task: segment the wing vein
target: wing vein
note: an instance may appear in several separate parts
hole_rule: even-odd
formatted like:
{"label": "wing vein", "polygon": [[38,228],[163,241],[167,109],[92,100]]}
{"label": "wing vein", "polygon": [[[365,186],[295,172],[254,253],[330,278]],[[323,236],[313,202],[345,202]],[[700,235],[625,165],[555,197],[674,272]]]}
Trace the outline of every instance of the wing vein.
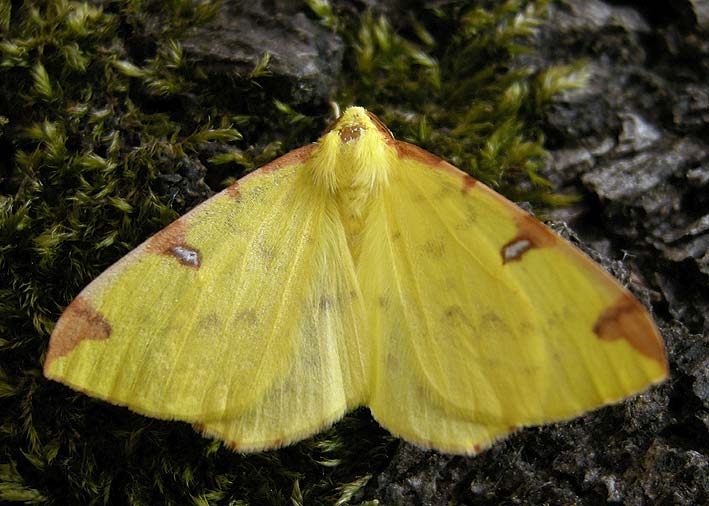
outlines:
{"label": "wing vein", "polygon": [[[426,309],[419,285],[413,270],[413,264],[406,244],[401,249],[403,253],[401,256],[408,266],[408,269],[411,275],[413,287],[416,295],[416,302],[418,306],[426,328],[426,334],[430,340],[433,336],[432,326],[429,315]],[[390,254],[392,255],[392,262],[397,280],[400,301],[405,312],[407,311],[407,307],[399,279],[399,270],[396,265],[396,255],[394,254],[388,220],[385,219]],[[430,386],[435,385],[428,376],[427,369],[418,353],[415,353],[419,366],[419,371],[425,376]],[[397,225],[401,228],[401,223],[398,218],[392,210],[390,206],[387,206],[387,211],[389,216],[396,221]],[[410,318],[405,318],[413,338],[417,338],[413,334],[414,327],[409,323]],[[437,367],[442,371],[439,357],[436,357]],[[402,234],[402,242],[405,235],[406,234]]]}
{"label": "wing vein", "polygon": [[[453,238],[456,243],[469,254],[484,271],[492,278],[498,279],[490,269],[486,266],[485,262],[480,261],[479,257],[458,237],[447,222],[442,216],[439,208],[435,205],[427,191],[422,189],[416,178],[408,178],[419,190],[429,205],[429,207],[438,220],[448,232],[448,235]],[[491,248],[493,248],[488,237],[481,233],[482,239],[487,241]]]}
{"label": "wing vein", "polygon": [[[285,306],[284,302],[285,298],[285,294],[290,290],[286,289],[291,286],[294,274],[297,270],[298,262],[294,261],[291,268],[278,300],[278,306],[268,338],[264,347],[264,351],[252,378],[259,378],[261,371],[269,356],[268,352],[271,348],[274,340],[274,332],[282,317],[283,309]],[[311,235],[307,232],[313,219],[312,212],[308,217],[306,224],[298,242],[295,258],[300,258],[304,246]]]}
{"label": "wing vein", "polygon": [[[246,283],[241,282],[249,256],[247,251],[243,256],[238,272],[240,276],[232,281],[232,286],[239,286],[239,293],[232,297],[228,312],[227,313],[233,318],[237,307],[243,301],[246,288]],[[262,221],[271,223],[279,209],[283,208],[284,201],[291,196],[288,187],[279,200],[271,206],[269,211],[268,218]],[[256,237],[261,229],[260,227],[254,227],[253,231],[250,235],[247,244],[253,245]],[[281,293],[280,304],[276,314],[278,319],[281,311],[283,299],[288,283],[285,284]],[[265,349],[270,349],[273,341],[273,332],[270,332],[268,337],[264,346]],[[292,268],[288,280],[292,279],[292,274],[296,269],[298,256],[297,254],[291,264]],[[264,352],[256,370],[260,372],[266,359],[266,353]],[[232,380],[225,385],[227,389],[225,393],[226,398],[228,399],[232,386]],[[227,323],[229,320],[225,318],[222,328],[222,334],[225,333]],[[207,389],[204,389],[202,397],[202,405],[207,394]],[[302,245],[302,238],[308,235],[305,231],[301,236],[301,241],[298,245]],[[228,265],[224,265],[224,269],[232,273]],[[297,172],[291,175],[291,177],[297,177]],[[271,330],[275,329],[275,320]],[[258,378],[258,375],[252,375],[252,378]],[[299,247],[298,253],[302,250]],[[222,244],[226,244],[225,240]]]}

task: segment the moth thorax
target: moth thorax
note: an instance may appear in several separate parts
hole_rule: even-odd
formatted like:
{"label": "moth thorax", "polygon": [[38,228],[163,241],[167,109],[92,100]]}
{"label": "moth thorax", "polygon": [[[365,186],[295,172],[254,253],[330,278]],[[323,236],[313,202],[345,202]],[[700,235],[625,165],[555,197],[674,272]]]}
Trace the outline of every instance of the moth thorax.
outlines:
{"label": "moth thorax", "polygon": [[363,202],[358,202],[354,200],[347,202],[348,196],[343,195],[338,207],[341,225],[342,224],[347,242],[348,248],[353,259],[356,263],[360,255],[361,247],[365,236],[364,232],[367,225],[370,206]]}
{"label": "moth thorax", "polygon": [[388,187],[389,174],[394,162],[395,152],[381,138],[381,133],[373,129],[364,129],[358,136],[348,141],[341,141],[338,168],[338,187],[336,193],[336,199],[342,220],[351,243],[355,243],[366,223],[369,212],[372,207],[380,198],[381,194]]}
{"label": "moth thorax", "polygon": [[347,136],[343,138],[340,131],[331,131],[320,139],[318,148],[314,153],[309,163],[314,184],[336,198],[341,194],[349,195],[348,200],[360,202],[377,196],[388,183],[388,173],[396,156],[394,149],[382,142],[381,133],[372,129],[361,129],[356,137]]}
{"label": "moth thorax", "polygon": [[381,133],[369,125],[358,125],[354,124],[333,130],[320,139],[318,148],[309,161],[313,184],[327,195],[327,199],[335,203],[351,249],[354,254],[370,210],[388,184],[388,174],[395,162],[396,152],[386,143],[381,141]]}
{"label": "moth thorax", "polygon": [[[356,170],[349,173],[343,173],[339,179],[339,183],[334,195],[334,201],[352,253],[356,258],[362,232],[365,226],[373,204],[377,200],[377,196],[381,191],[381,187],[377,184],[372,184],[372,180],[358,177]],[[351,167],[355,168],[354,163]]]}

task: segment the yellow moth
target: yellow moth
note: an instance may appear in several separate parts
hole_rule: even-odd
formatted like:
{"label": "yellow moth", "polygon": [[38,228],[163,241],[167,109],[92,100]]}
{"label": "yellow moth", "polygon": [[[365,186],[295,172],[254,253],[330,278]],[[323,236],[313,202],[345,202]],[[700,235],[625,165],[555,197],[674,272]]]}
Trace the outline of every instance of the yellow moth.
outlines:
{"label": "yellow moth", "polygon": [[87,286],[67,308],[52,333],[44,368],[45,375],[88,394],[153,417],[186,421],[238,451],[255,451],[282,446],[316,433],[358,406],[367,406],[382,427],[417,445],[450,453],[475,454],[519,427],[567,419],[632,395],[667,377],[668,366],[662,342],[646,310],[603,269],[521,209],[466,174],[424,150],[396,139],[376,117],[362,108],[352,107],[314,144],[292,151],[235,183],[153,236]]}

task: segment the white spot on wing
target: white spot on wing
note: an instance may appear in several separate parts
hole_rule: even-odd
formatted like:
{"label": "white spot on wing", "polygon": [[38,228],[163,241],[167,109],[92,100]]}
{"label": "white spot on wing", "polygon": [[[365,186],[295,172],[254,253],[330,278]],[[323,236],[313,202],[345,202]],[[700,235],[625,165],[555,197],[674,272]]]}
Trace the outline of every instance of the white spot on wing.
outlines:
{"label": "white spot on wing", "polygon": [[526,251],[531,248],[531,243],[527,238],[522,238],[512,242],[503,248],[503,258],[505,263],[514,260],[518,258]]}
{"label": "white spot on wing", "polygon": [[193,250],[183,246],[175,246],[170,249],[170,253],[180,261],[183,265],[187,265],[196,268],[200,266],[200,260],[199,253],[195,250]]}

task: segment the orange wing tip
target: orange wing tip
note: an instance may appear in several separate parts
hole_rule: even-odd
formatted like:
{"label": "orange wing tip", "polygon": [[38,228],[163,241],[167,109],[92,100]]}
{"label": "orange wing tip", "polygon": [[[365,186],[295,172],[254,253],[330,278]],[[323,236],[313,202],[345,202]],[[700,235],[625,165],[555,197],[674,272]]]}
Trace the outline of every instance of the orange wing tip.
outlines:
{"label": "orange wing tip", "polygon": [[57,358],[66,356],[70,353],[84,340],[104,340],[109,338],[112,332],[112,327],[105,317],[94,308],[88,300],[79,294],[65,310],[57,323],[51,336],[48,350],[44,365],[44,375],[50,377],[50,366]]}
{"label": "orange wing tip", "polygon": [[666,377],[669,369],[665,350],[660,337],[646,310],[631,294],[626,292],[619,297],[614,304],[603,311],[594,325],[593,331],[601,340],[610,341],[624,339],[639,353],[658,362],[663,367]]}

